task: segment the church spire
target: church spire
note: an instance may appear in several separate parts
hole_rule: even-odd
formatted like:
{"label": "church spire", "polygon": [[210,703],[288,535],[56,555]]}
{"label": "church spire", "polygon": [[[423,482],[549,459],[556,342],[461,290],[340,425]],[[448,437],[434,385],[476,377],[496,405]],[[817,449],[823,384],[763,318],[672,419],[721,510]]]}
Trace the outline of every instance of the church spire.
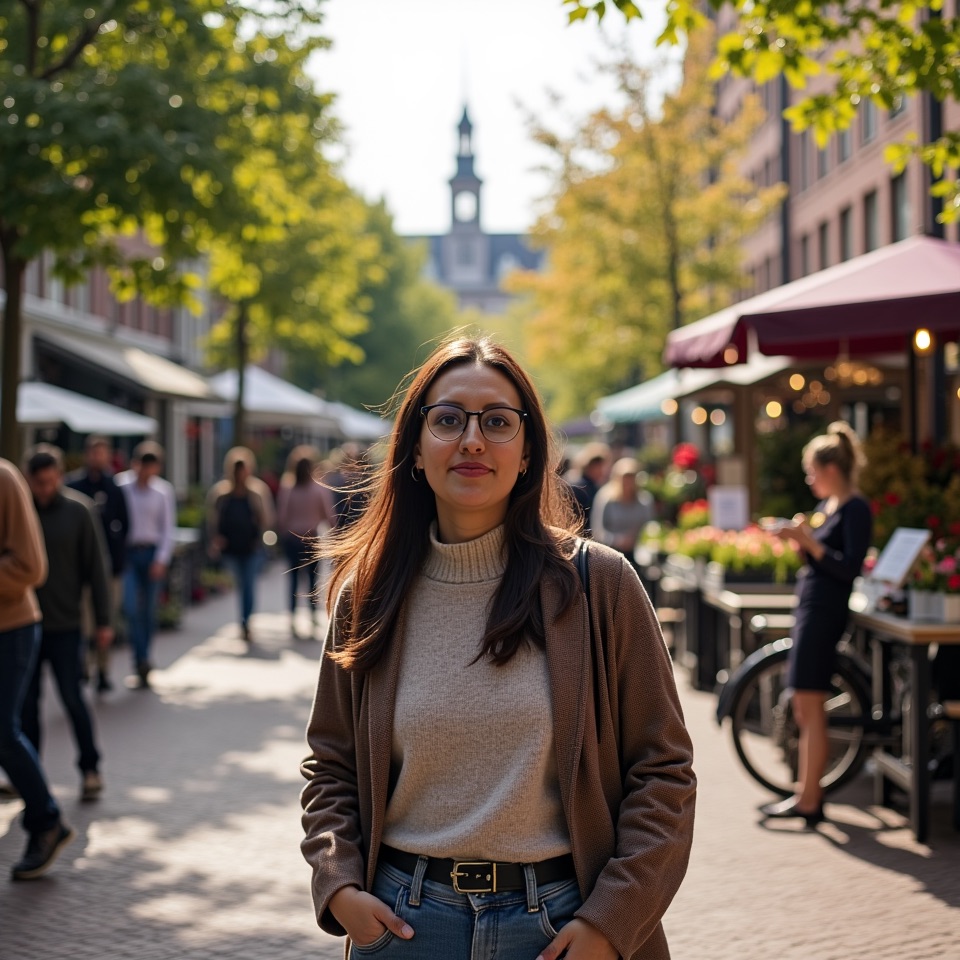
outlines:
{"label": "church spire", "polygon": [[465,103],[462,116],[458,126],[459,136],[459,157],[472,157],[472,124],[469,118],[467,105]]}

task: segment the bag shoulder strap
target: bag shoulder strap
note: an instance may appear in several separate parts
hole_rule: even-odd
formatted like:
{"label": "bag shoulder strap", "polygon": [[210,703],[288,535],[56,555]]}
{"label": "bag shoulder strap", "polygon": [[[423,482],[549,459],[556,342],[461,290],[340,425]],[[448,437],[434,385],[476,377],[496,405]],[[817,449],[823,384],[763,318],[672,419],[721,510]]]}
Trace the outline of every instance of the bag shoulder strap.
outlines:
{"label": "bag shoulder strap", "polygon": [[601,631],[598,644],[593,628],[589,578],[589,548],[587,539],[580,538],[574,560],[583,586],[587,609],[588,626],[593,678],[595,723],[598,743],[600,739],[601,727],[601,706],[600,702],[601,682],[601,666],[606,663],[605,639]]}

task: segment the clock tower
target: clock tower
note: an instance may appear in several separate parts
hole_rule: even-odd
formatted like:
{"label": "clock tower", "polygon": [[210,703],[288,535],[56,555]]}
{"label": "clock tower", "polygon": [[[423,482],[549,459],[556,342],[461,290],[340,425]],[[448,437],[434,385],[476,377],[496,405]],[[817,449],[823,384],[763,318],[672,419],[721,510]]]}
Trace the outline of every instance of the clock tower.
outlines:
{"label": "clock tower", "polygon": [[426,242],[428,258],[424,269],[427,277],[455,293],[460,309],[474,309],[487,314],[500,314],[505,310],[513,295],[502,287],[504,279],[516,270],[538,270],[542,268],[544,253],[530,247],[525,236],[518,234],[488,234],[482,229],[480,196],[482,183],[474,168],[473,126],[466,104],[456,128],[457,140],[455,173],[449,180],[451,209],[451,227],[445,234],[409,238]]}
{"label": "clock tower", "polygon": [[469,118],[467,107],[465,106],[458,127],[459,141],[456,174],[450,179],[452,224],[454,231],[480,232],[480,190],[483,183],[474,171],[474,157],[472,145],[472,124]]}

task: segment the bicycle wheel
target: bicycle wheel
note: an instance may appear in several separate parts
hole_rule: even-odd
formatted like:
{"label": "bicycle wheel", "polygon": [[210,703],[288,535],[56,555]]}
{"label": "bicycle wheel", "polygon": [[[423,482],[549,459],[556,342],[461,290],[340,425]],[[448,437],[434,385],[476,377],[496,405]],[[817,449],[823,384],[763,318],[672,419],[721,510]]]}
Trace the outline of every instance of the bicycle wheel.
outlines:
{"label": "bicycle wheel", "polygon": [[[741,761],[752,777],[776,794],[787,796],[793,794],[798,772],[799,731],[793,716],[786,686],[788,650],[781,649],[770,653],[743,676],[731,700],[732,733],[734,746]],[[867,750],[864,740],[864,729],[870,718],[870,702],[858,672],[843,654],[839,654],[831,691],[824,702],[827,715],[829,744],[827,765],[821,783],[825,793],[834,790],[854,777],[866,760]]]}

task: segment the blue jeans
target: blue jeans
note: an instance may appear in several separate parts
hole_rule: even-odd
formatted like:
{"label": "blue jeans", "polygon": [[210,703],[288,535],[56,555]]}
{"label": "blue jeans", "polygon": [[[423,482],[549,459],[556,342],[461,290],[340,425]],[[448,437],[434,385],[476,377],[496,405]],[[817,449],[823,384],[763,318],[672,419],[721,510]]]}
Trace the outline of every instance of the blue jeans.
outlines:
{"label": "blue jeans", "polygon": [[427,861],[422,859],[415,875],[411,876],[389,864],[379,864],[372,892],[415,930],[413,939],[405,940],[387,931],[372,943],[364,946],[351,945],[350,958],[377,957],[413,960],[534,960],[549,944],[582,904],[577,881],[572,879],[536,886],[534,879],[530,889],[483,895],[457,894],[452,887],[418,877]]}
{"label": "blue jeans", "polygon": [[82,773],[97,772],[100,756],[94,741],[92,719],[82,693],[84,646],[81,630],[77,629],[65,632],[43,632],[40,649],[23,703],[22,714],[23,731],[39,755],[41,751],[40,703],[41,697],[42,666],[45,661],[49,663],[56,681],[61,701],[70,719],[78,752],[78,767]]}
{"label": "blue jeans", "polygon": [[161,582],[150,578],[150,568],[156,554],[156,546],[133,546],[128,549],[128,560],[124,578],[123,609],[133,656],[135,669],[149,662],[150,646],[155,629],[157,603]]}
{"label": "blue jeans", "polygon": [[249,554],[223,554],[223,561],[232,574],[237,589],[240,606],[240,621],[242,626],[247,627],[255,605],[255,590],[256,580],[259,570],[261,554],[257,550]]}
{"label": "blue jeans", "polygon": [[40,624],[33,624],[0,633],[0,764],[24,802],[23,827],[29,834],[48,830],[59,822],[60,810],[50,792],[36,752],[21,728],[21,711],[25,695],[40,648]]}
{"label": "blue jeans", "polygon": [[[315,543],[294,535],[286,535],[282,541],[289,566],[288,576],[289,584],[289,609],[292,614],[296,609],[298,596],[308,596],[312,612],[316,613],[319,607],[320,599],[316,592],[319,569],[319,560],[317,556]],[[306,580],[305,593],[297,593],[301,576]]]}

